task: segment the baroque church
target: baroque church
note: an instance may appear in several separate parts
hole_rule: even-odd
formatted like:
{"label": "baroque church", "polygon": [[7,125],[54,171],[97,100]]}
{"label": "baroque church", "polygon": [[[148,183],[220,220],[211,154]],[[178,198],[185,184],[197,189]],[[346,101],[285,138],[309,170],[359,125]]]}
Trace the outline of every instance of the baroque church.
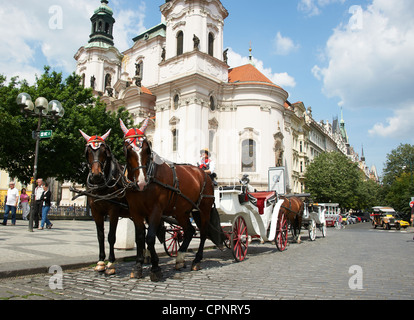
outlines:
{"label": "baroque church", "polygon": [[78,50],[74,57],[77,62],[76,73],[80,75],[84,86],[93,88],[94,94],[107,104],[107,109],[113,111],[122,106],[132,114],[136,125],[149,116],[152,120],[146,132],[155,152],[165,158],[178,163],[197,163],[202,148],[208,148],[216,164],[217,182],[221,185],[237,184],[243,174],[248,174],[252,186],[260,190],[270,189],[271,173],[274,169],[283,175],[277,190],[281,193],[300,193],[304,191],[304,175],[306,167],[319,153],[336,150],[349,154],[349,146],[343,134],[344,127],[336,128],[330,123],[317,123],[312,117],[311,108],[306,109],[302,102],[289,103],[287,91],[264,76],[252,63],[232,68],[227,65],[227,50],[223,47],[224,25],[229,13],[219,0],[168,0],[160,6],[161,22],[133,39],[134,45],[122,53],[114,46],[113,32],[115,21],[107,0],[103,0],[91,18],[91,32],[89,42]]}

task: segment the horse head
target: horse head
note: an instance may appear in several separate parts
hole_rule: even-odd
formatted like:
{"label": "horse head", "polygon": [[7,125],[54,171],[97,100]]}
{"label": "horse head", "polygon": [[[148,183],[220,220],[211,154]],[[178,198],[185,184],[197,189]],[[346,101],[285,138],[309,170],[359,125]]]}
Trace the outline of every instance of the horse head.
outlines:
{"label": "horse head", "polygon": [[142,124],[139,129],[137,128],[128,129],[120,118],[120,124],[124,134],[124,150],[126,155],[128,172],[128,178],[135,183],[139,191],[144,191],[148,185],[151,179],[150,174],[153,168],[152,155],[151,147],[145,135],[149,120],[148,117]]}
{"label": "horse head", "polygon": [[88,165],[89,169],[89,173],[87,181],[87,185],[99,185],[105,183],[105,171],[109,169],[110,165],[109,163],[112,156],[111,151],[109,147],[105,142],[111,132],[111,128],[105,135],[101,136],[96,135],[90,136],[85,133],[81,130],[79,130],[82,135],[85,139],[87,141],[85,151],[85,155]]}

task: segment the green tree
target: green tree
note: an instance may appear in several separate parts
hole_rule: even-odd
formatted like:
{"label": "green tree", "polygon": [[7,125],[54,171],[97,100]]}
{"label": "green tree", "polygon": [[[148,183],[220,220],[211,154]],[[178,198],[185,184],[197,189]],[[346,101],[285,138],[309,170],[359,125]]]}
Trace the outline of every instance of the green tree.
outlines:
{"label": "green tree", "polygon": [[409,203],[412,197],[414,197],[414,146],[407,144],[402,144],[393,150],[387,156],[387,158],[383,172],[383,189],[381,192],[383,196],[385,204],[393,207],[395,210],[407,213],[410,211]]}
{"label": "green tree", "polygon": [[43,118],[42,129],[53,129],[52,139],[41,140],[39,149],[38,176],[43,178],[54,177],[60,181],[68,180],[83,184],[86,180],[87,172],[84,156],[85,141],[79,132],[79,128],[89,135],[102,135],[112,128],[111,134],[107,141],[112,146],[112,150],[118,160],[123,160],[124,156],[122,149],[123,141],[123,134],[119,124],[119,117],[128,125],[132,123],[129,114],[123,107],[116,112],[108,112],[104,103],[93,97],[92,90],[81,85],[80,77],[74,74],[69,75],[64,81],[61,73],[51,72],[50,67],[45,67],[42,75],[36,78],[35,84],[31,86],[24,80],[20,81],[13,77],[7,85],[5,76],[0,75],[0,142],[0,168],[8,171],[10,175],[25,183],[29,182],[33,172],[35,145],[35,141],[32,137],[32,131],[37,129],[37,118],[31,116],[25,117],[16,102],[17,95],[22,92],[30,94],[33,100],[41,96],[49,100],[55,99],[61,102],[65,110],[65,116],[57,122]]}
{"label": "green tree", "polygon": [[338,152],[321,153],[307,168],[305,178],[306,190],[311,194],[314,201],[323,202],[339,203],[340,207],[349,209],[358,207],[358,198],[357,191],[360,187],[361,180],[359,170],[356,164],[351,161],[344,155]]}

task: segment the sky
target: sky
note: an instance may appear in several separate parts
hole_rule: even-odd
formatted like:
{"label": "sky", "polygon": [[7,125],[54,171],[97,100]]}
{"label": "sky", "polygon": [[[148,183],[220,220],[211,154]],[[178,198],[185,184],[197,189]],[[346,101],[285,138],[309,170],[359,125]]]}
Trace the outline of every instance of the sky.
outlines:
{"label": "sky", "polygon": [[[229,66],[236,67],[248,63],[249,49],[251,45],[254,65],[270,79],[288,92],[290,102],[302,101],[306,107],[311,107],[314,120],[332,122],[334,117],[341,117],[342,110],[350,143],[361,156],[362,147],[368,167],[375,165],[380,175],[388,154],[402,143],[414,144],[414,27],[414,0],[222,0],[222,5],[230,12],[224,27],[224,48],[228,48]],[[16,75],[33,83],[36,75],[43,74],[43,66],[48,65],[67,76],[75,70],[76,63],[73,57],[80,47],[87,44],[91,28],[90,18],[101,0],[0,0],[0,73],[9,78]],[[160,8],[164,0],[109,0],[109,6],[113,9],[116,22],[114,26],[115,45],[121,52],[133,46],[132,38],[161,22]]]}

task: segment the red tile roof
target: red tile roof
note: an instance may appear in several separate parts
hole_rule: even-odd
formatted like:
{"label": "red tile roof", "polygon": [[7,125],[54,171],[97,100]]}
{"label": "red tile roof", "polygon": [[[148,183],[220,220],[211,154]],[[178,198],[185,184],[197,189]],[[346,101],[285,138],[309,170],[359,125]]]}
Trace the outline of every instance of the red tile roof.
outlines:
{"label": "red tile roof", "polygon": [[228,76],[228,82],[232,84],[247,83],[245,82],[252,83],[263,84],[272,86],[280,88],[280,87],[276,85],[269,79],[264,75],[255,67],[251,64],[247,64],[242,66],[229,69]]}

